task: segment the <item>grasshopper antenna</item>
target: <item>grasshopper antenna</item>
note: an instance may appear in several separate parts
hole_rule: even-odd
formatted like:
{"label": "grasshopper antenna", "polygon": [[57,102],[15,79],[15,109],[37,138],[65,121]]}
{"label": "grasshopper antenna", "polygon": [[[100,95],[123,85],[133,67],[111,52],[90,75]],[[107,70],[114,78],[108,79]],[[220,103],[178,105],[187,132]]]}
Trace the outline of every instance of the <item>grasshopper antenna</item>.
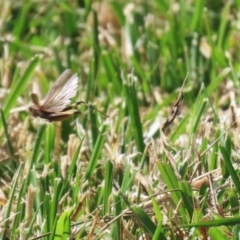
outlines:
{"label": "grasshopper antenna", "polygon": [[78,101],[76,104],[76,106],[82,104],[84,104],[90,108],[98,112],[107,118],[108,118],[110,117],[101,111],[97,109],[89,103],[87,103],[83,101]]}

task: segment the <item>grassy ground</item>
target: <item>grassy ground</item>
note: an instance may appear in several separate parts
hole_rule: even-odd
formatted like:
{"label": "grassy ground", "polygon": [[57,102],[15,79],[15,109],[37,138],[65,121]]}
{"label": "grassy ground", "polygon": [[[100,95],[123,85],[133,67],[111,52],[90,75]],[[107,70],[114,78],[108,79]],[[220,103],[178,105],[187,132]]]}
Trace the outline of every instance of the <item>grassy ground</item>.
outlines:
{"label": "grassy ground", "polygon": [[[240,139],[239,104],[239,74],[240,50],[239,17],[240,1],[162,1],[115,1],[99,4],[88,1],[15,1],[5,0],[0,3],[0,45],[1,49],[0,66],[1,71],[0,94],[1,113],[0,130],[0,239],[186,239],[239,239],[240,224],[239,207],[240,182],[238,175]],[[60,74],[68,67],[79,75],[80,81],[77,95],[72,102],[81,100],[94,105],[102,114],[84,104],[79,106],[80,114],[62,122],[47,123],[38,118],[33,118],[25,107],[31,102],[30,93],[34,92],[43,98]]]}

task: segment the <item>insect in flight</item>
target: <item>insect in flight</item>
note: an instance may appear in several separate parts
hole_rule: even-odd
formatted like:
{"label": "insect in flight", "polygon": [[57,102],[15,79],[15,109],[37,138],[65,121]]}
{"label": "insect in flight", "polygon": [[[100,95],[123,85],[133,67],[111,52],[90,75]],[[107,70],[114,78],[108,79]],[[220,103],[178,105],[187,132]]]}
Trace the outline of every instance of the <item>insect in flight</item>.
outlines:
{"label": "insect in flight", "polygon": [[76,95],[78,84],[78,78],[77,74],[73,74],[71,70],[67,69],[61,74],[50,90],[44,98],[40,101],[37,95],[34,93],[31,94],[31,97],[33,104],[28,107],[33,116],[42,118],[50,122],[55,121],[61,121],[66,119],[80,112],[73,107],[85,102],[80,101],[75,104],[69,105],[72,98]]}

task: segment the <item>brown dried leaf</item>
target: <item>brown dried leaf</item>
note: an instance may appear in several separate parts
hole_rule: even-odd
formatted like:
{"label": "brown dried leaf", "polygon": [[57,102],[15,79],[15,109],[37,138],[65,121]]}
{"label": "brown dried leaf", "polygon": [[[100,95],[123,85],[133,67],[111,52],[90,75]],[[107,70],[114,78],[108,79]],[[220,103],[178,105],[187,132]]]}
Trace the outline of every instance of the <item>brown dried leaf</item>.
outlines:
{"label": "brown dried leaf", "polygon": [[185,84],[188,74],[187,75],[185,78],[182,86],[177,100],[173,107],[171,114],[169,115],[167,119],[163,125],[162,130],[162,132],[166,134],[166,130],[172,123],[176,117],[180,114],[183,107],[183,103],[184,99],[183,94],[183,88]]}

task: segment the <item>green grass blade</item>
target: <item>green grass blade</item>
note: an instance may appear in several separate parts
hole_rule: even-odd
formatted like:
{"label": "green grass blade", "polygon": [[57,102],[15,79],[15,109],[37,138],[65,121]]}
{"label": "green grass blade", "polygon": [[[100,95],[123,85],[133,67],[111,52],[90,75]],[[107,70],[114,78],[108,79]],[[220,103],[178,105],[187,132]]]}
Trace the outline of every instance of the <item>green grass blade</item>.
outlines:
{"label": "green grass blade", "polygon": [[133,133],[134,135],[138,151],[142,153],[144,152],[145,146],[143,139],[143,133],[142,126],[140,118],[138,103],[137,97],[136,94],[136,89],[133,82],[128,84],[125,83],[124,86],[124,94],[125,92],[126,101],[129,113],[131,118],[132,124]]}
{"label": "green grass blade", "polygon": [[228,15],[229,17],[229,13],[231,10],[231,6],[233,6],[229,3],[228,3],[223,10],[221,16],[221,20],[222,18],[221,24],[219,28],[218,39],[217,46],[220,50],[223,46],[223,44],[227,34],[228,34],[228,28],[229,20]]}
{"label": "green grass blade", "polygon": [[123,175],[123,178],[121,186],[121,190],[122,194],[124,194],[131,188],[132,184],[132,183],[137,172],[136,171],[132,173],[131,171],[131,167],[128,163],[125,167]]}
{"label": "green grass blade", "polygon": [[[217,167],[217,163],[218,157],[219,145],[217,141],[213,147],[213,150],[211,155],[211,159],[210,163],[209,168],[210,171],[216,169]],[[220,137],[221,131],[222,130],[219,130],[216,132],[215,139],[216,140]]]}
{"label": "green grass blade", "polygon": [[[111,233],[112,239],[120,240],[121,238],[122,231],[121,226],[121,222],[120,218],[117,218],[115,222],[112,224]],[[121,195],[115,195],[114,198],[114,207],[113,211],[114,217],[115,217],[121,214],[122,210],[123,210],[121,206],[121,203],[122,197],[119,196]]]}
{"label": "green grass blade", "polygon": [[214,227],[223,225],[226,226],[230,226],[240,224],[240,217],[238,216],[239,217],[225,218],[215,219],[213,220],[205,221],[194,223],[189,224],[181,225],[181,227],[199,227]]}
{"label": "green grass blade", "polygon": [[196,5],[194,9],[195,10],[192,21],[191,22],[191,27],[190,25],[191,31],[194,31],[201,30],[202,24],[202,17],[205,5],[206,0],[197,0],[196,3]]}
{"label": "green grass blade", "polygon": [[224,162],[229,173],[230,174],[234,184],[239,194],[240,194],[240,182],[237,174],[235,169],[234,168],[232,164],[231,157],[231,152],[226,149],[225,147],[221,146],[220,145],[220,150],[222,154]]}
{"label": "green grass blade", "polygon": [[21,163],[18,169],[18,170],[15,175],[15,179],[12,187],[10,197],[8,201],[8,204],[6,213],[4,218],[3,229],[1,235],[0,233],[0,238],[1,240],[5,240],[6,238],[5,233],[6,235],[6,231],[9,226],[9,222],[10,214],[13,209],[12,208],[14,204],[13,205],[14,198],[16,194],[18,184],[18,180],[20,176],[21,171],[23,166]]}
{"label": "green grass blade", "polygon": [[213,227],[215,228],[210,228],[208,232],[209,236],[211,239],[212,240],[214,240],[225,239],[225,235],[224,230],[222,227]]}
{"label": "green grass blade", "polygon": [[45,160],[45,164],[49,164],[51,161],[51,155],[54,149],[54,144],[55,132],[55,128],[54,124],[51,124],[47,126],[45,134],[45,147],[44,152]]}
{"label": "green grass blade", "polygon": [[102,126],[99,134],[95,145],[89,162],[86,172],[85,177],[86,179],[90,180],[92,176],[94,170],[97,163],[98,157],[100,156],[101,152],[105,137],[105,134],[108,128],[108,126],[105,122]]}
{"label": "green grass blade", "polygon": [[[175,174],[173,170],[171,165],[166,163],[159,163],[158,166],[158,168],[164,181],[166,185],[168,190],[179,190],[179,191],[173,191],[170,193],[172,198],[175,205],[176,206],[178,206],[179,202],[182,201],[182,196],[180,191],[179,189],[178,179],[177,179]],[[185,207],[182,203],[178,209],[179,214],[182,218],[182,221],[186,223],[188,220],[187,218],[188,214],[186,211],[186,205]]]}
{"label": "green grass blade", "polygon": [[168,1],[162,0],[155,0],[157,6],[163,14],[165,13],[166,14],[167,13],[169,9],[169,5]]}
{"label": "green grass blade", "polygon": [[25,217],[25,203],[23,206],[22,201],[23,197],[25,197],[25,193],[27,188],[25,178],[22,182],[21,187],[19,190],[18,195],[18,199],[16,205],[16,212],[18,212],[18,213],[15,217],[12,225],[11,238],[9,239],[15,239],[16,236],[18,236],[18,227],[21,222],[22,224],[22,222]]}
{"label": "green grass blade", "polygon": [[197,109],[197,113],[198,114],[194,115],[194,122],[192,128],[192,133],[195,134],[197,130],[197,128],[199,124],[200,119],[203,114],[203,113],[208,101],[207,99],[203,99],[201,103],[199,102],[198,106],[199,105],[200,105]]}
{"label": "green grass blade", "polygon": [[106,167],[105,180],[104,190],[103,203],[103,214],[106,215],[109,211],[109,204],[110,206],[109,197],[110,196],[112,189],[113,173],[113,166],[112,162],[108,160],[106,163]]}
{"label": "green grass blade", "polygon": [[28,186],[30,179],[30,173],[32,172],[30,172],[33,167],[34,164],[36,164],[38,159],[40,155],[41,143],[46,127],[46,125],[40,125],[36,136],[36,140],[35,141],[33,150],[31,159],[29,165],[29,170],[30,170],[27,175],[27,179],[26,183]]}
{"label": "green grass blade", "polygon": [[111,1],[110,3],[114,11],[119,22],[121,26],[123,26],[125,22],[125,17],[122,7],[121,3],[117,1]]}
{"label": "green grass blade", "polygon": [[98,28],[98,20],[96,11],[92,10],[93,22],[93,27],[91,32],[92,34],[92,45],[93,49],[94,67],[94,79],[96,78],[98,69],[100,54],[100,49],[98,35],[99,35]]}
{"label": "green grass blade", "polygon": [[[11,88],[11,89],[5,101],[4,110],[3,110],[5,118],[7,118],[11,109],[14,105],[17,99],[24,90],[29,82],[34,71],[40,60],[40,57],[36,55],[31,60],[27,68],[21,78],[17,81],[15,83]],[[0,124],[0,130],[2,126],[2,125],[1,121]]]}
{"label": "green grass blade", "polygon": [[159,224],[156,229],[154,234],[152,240],[167,239],[163,233],[164,229],[163,229],[162,225]]}
{"label": "green grass blade", "polygon": [[62,196],[60,195],[61,193],[61,187],[62,183],[60,178],[55,178],[54,181],[53,185],[54,189],[53,190],[53,194],[52,201],[50,203],[50,211],[48,215],[50,226],[54,226],[55,220],[56,222],[57,209],[59,204],[59,200],[60,200]]}
{"label": "green grass blade", "polygon": [[70,223],[71,225],[70,217],[73,209],[68,209],[64,211],[59,218],[59,220],[57,222],[55,233],[54,240],[66,240],[70,238],[71,232],[71,228]]}
{"label": "green grass blade", "polygon": [[16,22],[16,26],[15,24],[13,32],[16,38],[20,38],[22,35],[28,24],[27,18],[29,13],[32,2],[26,1],[26,0],[22,2],[22,5],[20,13],[18,16],[18,20]]}
{"label": "green grass blade", "polygon": [[189,218],[190,219],[192,219],[194,209],[194,205],[193,198],[194,195],[192,191],[192,187],[190,186],[189,182],[185,182],[181,181],[179,183],[179,187],[181,191],[183,203],[184,203],[184,207],[185,205],[188,212]]}
{"label": "green grass blade", "polygon": [[13,155],[14,157],[14,150],[11,143],[8,131],[7,124],[5,120],[4,114],[2,109],[0,109],[1,114],[1,118],[4,130],[4,134],[6,138],[7,142],[7,146],[8,150],[12,157]]}
{"label": "green grass blade", "polygon": [[156,230],[156,226],[146,213],[144,212],[142,208],[136,207],[135,206],[131,207],[131,208],[134,214],[137,218],[141,225],[147,232],[150,236],[153,236]]}
{"label": "green grass blade", "polygon": [[[92,59],[90,63],[90,72],[88,76],[87,87],[86,99],[85,102],[87,103],[91,103],[91,101],[94,97],[95,92],[95,88],[94,84],[95,82],[96,68],[95,70],[96,60],[94,59]],[[92,144],[94,146],[97,140],[98,135],[98,131],[96,131],[97,126],[98,126],[97,122],[96,111],[89,107],[89,118],[91,123],[90,128],[91,128]],[[83,125],[86,129],[88,127],[87,124],[87,119],[85,119]]]}
{"label": "green grass blade", "polygon": [[103,63],[104,66],[106,71],[106,75],[108,79],[108,82],[112,82],[114,86],[116,94],[121,95],[122,89],[121,80],[119,78],[117,69],[112,60],[109,53],[105,51],[104,51],[102,55],[102,59]]}

